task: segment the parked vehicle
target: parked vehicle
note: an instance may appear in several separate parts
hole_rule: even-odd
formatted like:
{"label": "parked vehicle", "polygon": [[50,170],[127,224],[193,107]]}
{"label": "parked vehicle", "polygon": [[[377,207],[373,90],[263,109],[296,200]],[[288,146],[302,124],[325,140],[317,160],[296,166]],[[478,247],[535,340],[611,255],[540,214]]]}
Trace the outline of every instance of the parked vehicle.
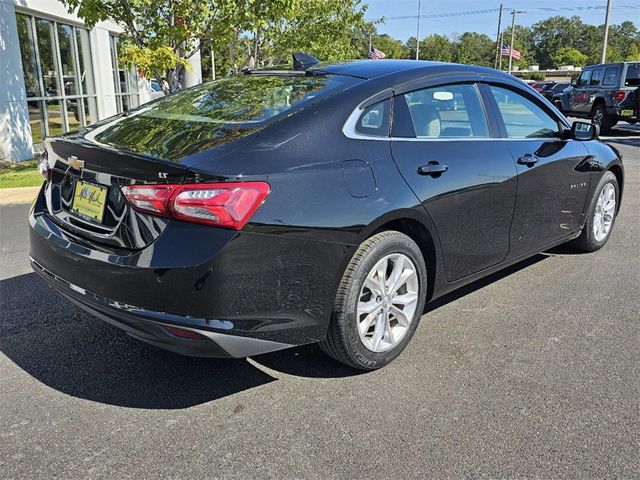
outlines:
{"label": "parked vehicle", "polygon": [[551,81],[538,81],[530,85],[534,88],[533,89],[540,93],[546,88],[550,87],[555,83]]}
{"label": "parked vehicle", "polygon": [[63,295],[89,312],[154,345],[187,355],[244,357],[317,341],[327,354],[357,369],[376,369],[389,363],[406,347],[429,301],[532,255],[567,242],[586,252],[603,248],[611,232],[623,193],[623,165],[617,150],[596,140],[596,126],[582,122],[569,123],[547,100],[510,75],[480,67],[418,61],[368,60],[326,65],[303,64],[295,71],[250,71],[188,89],[77,132],[48,140],[40,164],[45,182],[29,214],[31,266]]}
{"label": "parked vehicle", "polygon": [[623,62],[586,66],[578,78],[573,82],[572,87],[560,94],[556,94],[552,97],[554,105],[568,115],[585,118],[589,118],[605,133],[610,131],[621,120],[634,124],[640,119],[640,62]]}
{"label": "parked vehicle", "polygon": [[550,101],[554,101],[553,100],[554,95],[560,94],[568,87],[572,85],[569,83],[551,82],[543,86],[539,92],[546,98]]}

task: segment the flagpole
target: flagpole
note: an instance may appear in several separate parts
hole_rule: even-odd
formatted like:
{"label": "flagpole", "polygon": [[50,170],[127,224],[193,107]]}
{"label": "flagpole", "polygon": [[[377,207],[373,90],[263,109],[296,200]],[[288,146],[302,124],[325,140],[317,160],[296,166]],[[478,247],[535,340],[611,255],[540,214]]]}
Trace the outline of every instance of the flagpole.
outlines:
{"label": "flagpole", "polygon": [[512,14],[511,35],[511,40],[509,54],[509,58],[508,73],[511,74],[512,70],[513,48],[514,37],[515,31],[514,32],[515,21],[516,11],[515,9],[510,13]]}
{"label": "flagpole", "polygon": [[368,56],[370,55],[372,48],[372,35],[373,34],[369,33],[369,47],[367,55]]}
{"label": "flagpole", "polygon": [[421,0],[418,0],[418,11],[417,24],[416,45],[416,60],[419,60],[419,56],[420,28],[421,3]]}
{"label": "flagpole", "polygon": [[502,3],[500,4],[498,24],[496,39],[496,53],[494,65],[494,68],[497,68],[498,65],[499,57],[501,58],[501,41],[500,43],[501,35],[501,24],[503,5]]}
{"label": "flagpole", "polygon": [[503,38],[504,34],[502,31],[500,34],[500,51],[499,66],[499,70],[502,70],[502,63],[503,59],[502,50],[502,46],[504,42]]}

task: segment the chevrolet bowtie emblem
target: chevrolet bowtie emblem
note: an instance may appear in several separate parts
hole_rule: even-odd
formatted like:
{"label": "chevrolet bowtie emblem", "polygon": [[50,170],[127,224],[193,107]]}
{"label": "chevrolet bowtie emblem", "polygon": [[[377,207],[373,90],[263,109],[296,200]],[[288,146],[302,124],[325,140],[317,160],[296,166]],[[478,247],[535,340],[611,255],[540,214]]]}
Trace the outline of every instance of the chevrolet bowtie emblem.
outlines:
{"label": "chevrolet bowtie emblem", "polygon": [[68,158],[68,163],[71,168],[78,170],[83,169],[85,166],[85,162],[84,160],[80,160],[75,156],[71,156],[69,157]]}

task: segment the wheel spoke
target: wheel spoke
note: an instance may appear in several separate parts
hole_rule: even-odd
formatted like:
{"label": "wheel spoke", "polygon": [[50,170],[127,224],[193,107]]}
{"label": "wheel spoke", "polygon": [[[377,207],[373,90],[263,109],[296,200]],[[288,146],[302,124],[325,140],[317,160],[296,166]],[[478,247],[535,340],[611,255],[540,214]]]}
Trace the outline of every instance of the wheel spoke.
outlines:
{"label": "wheel spoke", "polygon": [[379,263],[376,271],[377,281],[379,285],[380,292],[386,292],[386,283],[385,281],[386,277],[386,273],[388,266],[388,259],[383,260],[385,261]]}
{"label": "wheel spoke", "polygon": [[398,278],[389,291],[390,293],[394,293],[398,291],[402,285],[404,285],[410,278],[417,273],[413,270],[408,268],[402,272]]}
{"label": "wheel spoke", "polygon": [[385,322],[384,324],[385,334],[384,336],[389,344],[392,345],[395,343],[394,336],[390,323],[390,322],[388,311],[386,316],[385,314]]}
{"label": "wheel spoke", "polygon": [[390,292],[395,292],[395,286],[401,277],[404,269],[404,257],[400,256],[395,260],[393,268],[390,277],[386,283],[387,291]]}
{"label": "wheel spoke", "polygon": [[364,283],[364,287],[365,287],[371,291],[374,295],[382,295],[384,292],[380,290],[380,286],[378,282],[369,277],[367,277]]}
{"label": "wheel spoke", "polygon": [[396,295],[392,297],[392,304],[396,304],[407,305],[412,303],[416,301],[418,297],[417,293],[415,292],[407,292],[407,293],[400,295]]}
{"label": "wheel spoke", "polygon": [[359,327],[361,335],[365,335],[368,331],[372,324],[377,320],[380,315],[380,307],[370,313],[359,323]]}
{"label": "wheel spoke", "polygon": [[358,305],[358,313],[361,314],[368,314],[376,310],[377,309],[381,308],[381,304],[377,302],[376,301],[374,297],[373,299],[367,302],[360,302]]}
{"label": "wheel spoke", "polygon": [[391,310],[394,314],[400,325],[408,329],[411,319],[408,318],[405,312],[394,305],[394,306],[391,307]]}
{"label": "wheel spoke", "polygon": [[372,340],[372,346],[374,350],[378,350],[381,342],[383,338],[385,331],[385,322],[386,312],[383,312],[382,315],[378,315],[376,318],[376,324],[374,328],[374,334]]}

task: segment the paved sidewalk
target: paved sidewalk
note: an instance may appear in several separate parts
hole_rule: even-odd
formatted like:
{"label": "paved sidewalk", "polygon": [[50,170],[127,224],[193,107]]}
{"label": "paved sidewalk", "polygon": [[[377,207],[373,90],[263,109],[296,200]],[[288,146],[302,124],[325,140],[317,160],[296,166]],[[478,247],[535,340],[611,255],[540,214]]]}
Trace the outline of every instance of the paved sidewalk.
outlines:
{"label": "paved sidewalk", "polygon": [[0,189],[0,205],[31,203],[34,199],[39,191],[40,187],[29,187],[7,188]]}

